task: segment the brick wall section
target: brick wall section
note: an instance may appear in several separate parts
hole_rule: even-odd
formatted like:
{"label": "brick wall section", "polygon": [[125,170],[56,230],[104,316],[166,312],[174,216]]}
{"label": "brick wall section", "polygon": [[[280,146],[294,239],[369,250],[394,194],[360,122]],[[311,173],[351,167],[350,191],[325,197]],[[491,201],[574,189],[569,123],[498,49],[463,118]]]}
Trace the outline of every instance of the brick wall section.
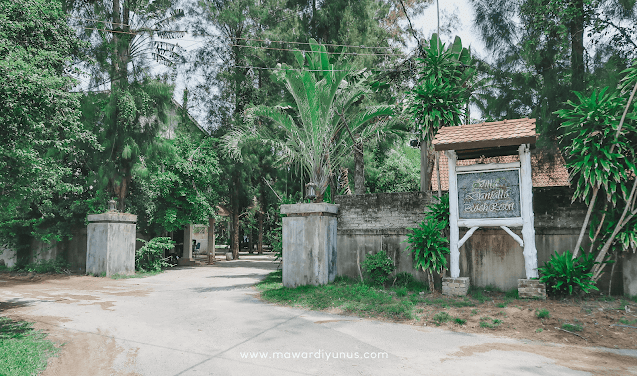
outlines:
{"label": "brick wall section", "polygon": [[535,298],[546,299],[546,285],[538,280],[522,279],[518,279],[518,293],[520,298]]}
{"label": "brick wall section", "polygon": [[376,232],[400,234],[404,233],[407,228],[413,228],[424,219],[424,214],[427,207],[433,200],[430,194],[419,192],[409,192],[405,193],[386,193],[359,195],[335,196],[335,203],[340,205],[338,219],[338,233],[350,233],[362,230],[368,233]]}

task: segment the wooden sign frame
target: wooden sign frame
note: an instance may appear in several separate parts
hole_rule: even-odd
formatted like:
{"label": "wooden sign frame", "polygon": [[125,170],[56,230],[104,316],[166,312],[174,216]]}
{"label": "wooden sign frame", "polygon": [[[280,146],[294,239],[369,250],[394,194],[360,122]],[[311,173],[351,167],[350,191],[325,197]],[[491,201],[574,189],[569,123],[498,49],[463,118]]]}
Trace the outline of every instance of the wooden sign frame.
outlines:
{"label": "wooden sign frame", "polygon": [[[472,235],[480,227],[500,227],[516,240],[520,246],[524,248],[526,278],[537,278],[537,252],[535,245],[534,216],[532,198],[532,182],[530,148],[530,144],[521,144],[518,150],[520,158],[519,162],[503,164],[487,164],[467,166],[456,166],[457,157],[454,150],[445,151],[449,165],[449,194],[450,216],[450,273],[452,278],[458,278],[460,273],[459,264],[459,249]],[[459,214],[458,183],[457,174],[465,172],[482,172],[512,170],[519,170],[520,204],[521,217],[508,218],[494,218],[460,219]],[[522,227],[523,239],[513,232],[509,227]],[[459,239],[459,227],[465,227],[469,229],[462,239]]]}

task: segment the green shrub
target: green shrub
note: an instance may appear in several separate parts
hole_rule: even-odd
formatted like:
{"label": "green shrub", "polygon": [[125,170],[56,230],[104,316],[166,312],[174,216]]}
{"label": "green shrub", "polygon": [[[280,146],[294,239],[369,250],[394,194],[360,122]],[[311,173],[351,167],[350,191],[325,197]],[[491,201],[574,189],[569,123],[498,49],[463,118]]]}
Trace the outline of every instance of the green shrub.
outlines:
{"label": "green shrub", "polygon": [[137,239],[145,244],[135,253],[135,266],[137,271],[160,271],[162,268],[171,266],[167,261],[167,260],[164,256],[165,251],[173,248],[175,243],[168,237],[156,237],[147,242],[142,239]]}
{"label": "green shrub", "polygon": [[[432,220],[420,222],[418,227],[409,229],[413,232],[408,234],[405,242],[409,243],[407,250],[413,254],[414,264],[414,268],[420,268],[428,274],[430,285],[433,281],[431,273],[441,273],[447,266],[447,261],[446,256],[449,254],[448,239],[442,235],[444,228],[442,223]],[[429,287],[433,290],[432,286]]]}
{"label": "green shrub", "polygon": [[400,287],[406,287],[410,291],[428,291],[428,286],[422,282],[418,280],[411,274],[407,272],[400,272],[395,275],[394,282],[393,286]]}
{"label": "green shrub", "polygon": [[397,297],[403,297],[407,296],[408,292],[407,288],[405,287],[398,287],[400,288],[396,288],[395,290]]}
{"label": "green shrub", "polygon": [[433,321],[438,325],[452,320],[453,318],[449,313],[445,312],[439,312],[432,317]]}
{"label": "green shrub", "polygon": [[39,273],[57,273],[55,274],[69,273],[70,266],[63,257],[59,256],[53,260],[39,260],[33,263],[23,264],[16,264],[14,270],[19,271]]}
{"label": "green shrub", "polygon": [[541,319],[550,317],[550,312],[546,309],[538,309],[540,310],[536,310],[535,314],[537,318]]}
{"label": "green shrub", "polygon": [[583,331],[583,326],[578,324],[576,324],[564,323],[561,327],[562,329],[574,332],[579,332]]}
{"label": "green shrub", "polygon": [[595,263],[594,259],[594,255],[582,252],[581,256],[573,261],[571,251],[566,251],[560,255],[556,252],[543,267],[537,268],[541,275],[540,281],[546,284],[548,291],[554,295],[571,295],[580,291],[587,293],[591,290],[599,291],[592,279],[592,274],[591,269]]}
{"label": "green shrub", "polygon": [[365,273],[372,285],[383,286],[388,279],[390,274],[394,272],[395,268],[393,261],[387,255],[384,250],[372,255],[368,255],[362,263],[362,267]]}
{"label": "green shrub", "polygon": [[492,329],[496,328],[501,325],[502,321],[503,320],[498,319],[494,319],[490,317],[481,317],[480,320],[479,326],[482,328],[490,328]]}
{"label": "green shrub", "polygon": [[456,324],[460,325],[464,325],[466,324],[466,320],[464,319],[459,318],[455,318],[454,321]]}
{"label": "green shrub", "polygon": [[505,296],[506,298],[515,299],[519,299],[519,292],[517,288],[515,288],[506,292]]}

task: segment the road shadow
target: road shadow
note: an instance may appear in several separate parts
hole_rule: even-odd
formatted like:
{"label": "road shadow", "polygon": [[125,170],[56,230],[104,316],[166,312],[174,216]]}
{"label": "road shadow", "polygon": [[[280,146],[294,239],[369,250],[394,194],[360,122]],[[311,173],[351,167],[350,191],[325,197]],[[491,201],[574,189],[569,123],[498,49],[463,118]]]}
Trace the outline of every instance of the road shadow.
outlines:
{"label": "road shadow", "polygon": [[241,284],[229,286],[211,287],[201,287],[193,288],[190,290],[198,293],[217,292],[226,291],[243,290],[251,288],[256,284],[254,283],[247,283],[245,284]]}

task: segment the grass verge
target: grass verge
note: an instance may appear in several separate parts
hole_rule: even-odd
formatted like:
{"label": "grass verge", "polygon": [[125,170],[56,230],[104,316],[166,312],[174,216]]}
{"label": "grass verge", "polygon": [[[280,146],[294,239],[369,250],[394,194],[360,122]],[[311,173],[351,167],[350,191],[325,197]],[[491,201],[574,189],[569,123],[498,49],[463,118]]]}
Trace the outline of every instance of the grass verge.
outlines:
{"label": "grass verge", "polygon": [[270,274],[261,282],[256,285],[261,292],[262,298],[267,301],[316,310],[322,310],[332,308],[339,308],[346,312],[361,316],[378,316],[396,319],[411,319],[413,316],[412,312],[416,303],[420,301],[419,295],[415,294],[399,296],[383,289],[373,287],[347,278],[337,277],[334,283],[321,286],[300,286],[296,288],[287,288],[282,286],[282,272],[278,271]]}
{"label": "grass verge", "polygon": [[33,375],[37,374],[46,367],[48,358],[54,356],[58,350],[51,341],[46,339],[46,335],[40,331],[34,330],[31,323],[23,322],[17,322],[5,317],[0,317],[0,375],[7,376],[14,376]]}

